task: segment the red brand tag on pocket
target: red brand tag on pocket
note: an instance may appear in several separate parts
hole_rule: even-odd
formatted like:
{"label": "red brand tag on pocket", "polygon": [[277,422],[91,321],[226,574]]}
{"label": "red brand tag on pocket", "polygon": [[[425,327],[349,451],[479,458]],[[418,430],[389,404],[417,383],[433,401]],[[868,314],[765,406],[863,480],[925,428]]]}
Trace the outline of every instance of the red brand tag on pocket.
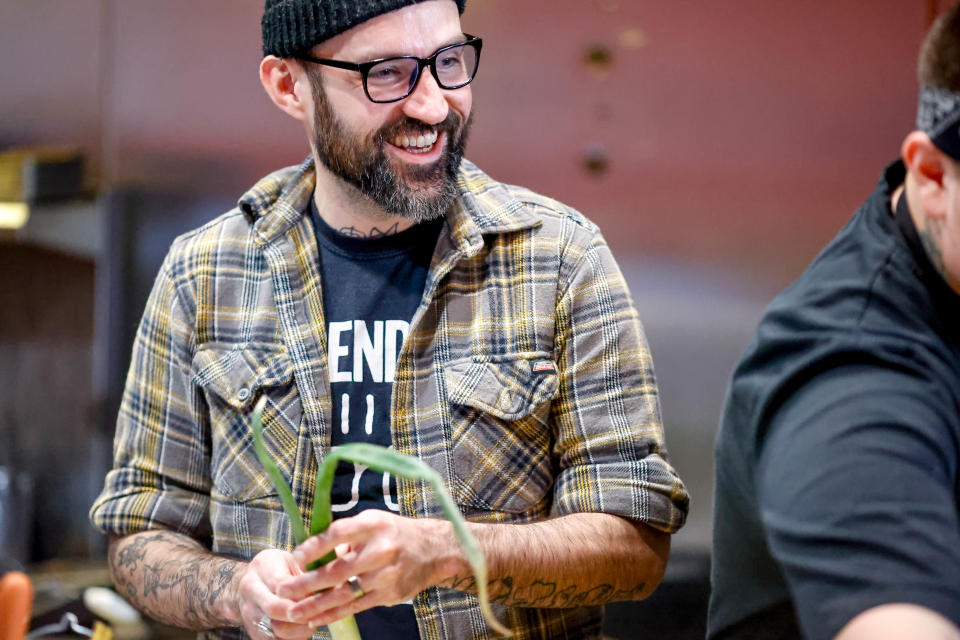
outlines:
{"label": "red brand tag on pocket", "polygon": [[553,362],[548,360],[539,360],[532,363],[532,371],[538,373],[553,373],[557,370]]}

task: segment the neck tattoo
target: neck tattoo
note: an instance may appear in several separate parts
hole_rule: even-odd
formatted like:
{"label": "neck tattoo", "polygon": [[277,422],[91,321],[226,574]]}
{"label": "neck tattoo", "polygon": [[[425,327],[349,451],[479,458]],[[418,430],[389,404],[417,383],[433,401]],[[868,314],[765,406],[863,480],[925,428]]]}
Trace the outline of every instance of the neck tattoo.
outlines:
{"label": "neck tattoo", "polygon": [[382,230],[377,227],[373,227],[367,232],[362,231],[352,226],[343,227],[337,230],[338,233],[347,237],[363,239],[371,239],[384,237],[394,235],[400,232],[399,225],[399,221],[392,226]]}

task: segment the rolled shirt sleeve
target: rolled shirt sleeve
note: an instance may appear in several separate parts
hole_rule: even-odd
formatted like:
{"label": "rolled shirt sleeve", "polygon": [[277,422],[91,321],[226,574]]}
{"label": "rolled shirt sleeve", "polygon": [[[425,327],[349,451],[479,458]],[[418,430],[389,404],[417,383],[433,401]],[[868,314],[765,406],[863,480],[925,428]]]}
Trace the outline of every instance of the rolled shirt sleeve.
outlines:
{"label": "rolled shirt sleeve", "polygon": [[556,316],[559,389],[552,412],[557,431],[556,453],[560,467],[555,486],[553,511],[555,515],[580,512],[606,512],[643,522],[660,530],[673,533],[683,525],[690,501],[684,485],[668,461],[660,413],[657,387],[650,352],[624,278],[603,238],[594,228],[592,238],[573,259],[558,302]]}
{"label": "rolled shirt sleeve", "polygon": [[104,533],[121,536],[145,530],[161,528],[185,533],[201,541],[209,541],[211,533],[208,514],[210,483],[209,427],[202,399],[191,383],[191,365],[195,343],[191,314],[172,274],[172,260],[169,254],[156,279],[135,339],[115,435],[113,468],[106,476],[104,489],[91,508],[90,517],[94,526]]}

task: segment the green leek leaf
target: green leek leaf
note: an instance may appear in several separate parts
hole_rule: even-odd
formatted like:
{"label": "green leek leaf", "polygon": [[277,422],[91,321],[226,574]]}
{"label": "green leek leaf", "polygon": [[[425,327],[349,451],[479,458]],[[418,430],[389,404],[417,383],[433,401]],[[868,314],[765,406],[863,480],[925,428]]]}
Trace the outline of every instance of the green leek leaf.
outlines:
{"label": "green leek leaf", "polygon": [[[486,565],[482,551],[437,472],[417,458],[376,445],[365,443],[352,443],[332,448],[317,471],[310,535],[316,535],[326,530],[332,522],[332,515],[330,495],[337,464],[341,461],[358,463],[376,471],[388,473],[411,480],[425,481],[430,485],[446,518],[450,521],[474,575],[481,612],[492,629],[505,636],[513,635],[493,615],[489,600]],[[259,459],[274,485],[293,528],[294,536],[298,544],[306,540],[307,536],[301,514],[290,489],[275,464],[266,451],[262,434],[262,412],[267,398],[261,397],[254,410],[252,421],[255,445]],[[360,639],[352,616],[329,626],[336,640]],[[335,553],[331,552],[307,568],[320,566],[334,559]],[[341,622],[352,628],[342,636],[338,633]]]}

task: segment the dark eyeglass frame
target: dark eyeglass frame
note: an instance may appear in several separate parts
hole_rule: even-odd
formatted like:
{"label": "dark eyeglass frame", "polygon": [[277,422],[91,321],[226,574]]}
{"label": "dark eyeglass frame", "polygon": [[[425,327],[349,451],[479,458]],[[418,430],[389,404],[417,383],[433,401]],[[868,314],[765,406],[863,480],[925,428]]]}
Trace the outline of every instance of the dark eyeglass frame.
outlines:
{"label": "dark eyeglass frame", "polygon": [[[359,63],[331,59],[317,58],[305,55],[295,55],[296,59],[321,65],[355,71],[361,74],[363,87],[367,98],[372,102],[380,104],[397,102],[406,98],[415,90],[421,78],[423,68],[429,66],[431,73],[440,88],[447,90],[454,90],[469,85],[473,80],[479,67],[479,62],[482,46],[482,38],[468,34],[464,34],[467,40],[442,47],[436,51],[428,58],[422,58],[410,55],[389,57]],[[378,100],[371,97],[367,83],[369,71],[377,65],[386,62],[403,59],[416,61],[418,66],[408,92],[399,97],[388,100]],[[436,59],[443,53],[454,48],[461,47],[466,45],[471,46],[476,50],[476,64],[472,73],[466,81],[454,86],[446,86],[440,78],[436,66]]]}

